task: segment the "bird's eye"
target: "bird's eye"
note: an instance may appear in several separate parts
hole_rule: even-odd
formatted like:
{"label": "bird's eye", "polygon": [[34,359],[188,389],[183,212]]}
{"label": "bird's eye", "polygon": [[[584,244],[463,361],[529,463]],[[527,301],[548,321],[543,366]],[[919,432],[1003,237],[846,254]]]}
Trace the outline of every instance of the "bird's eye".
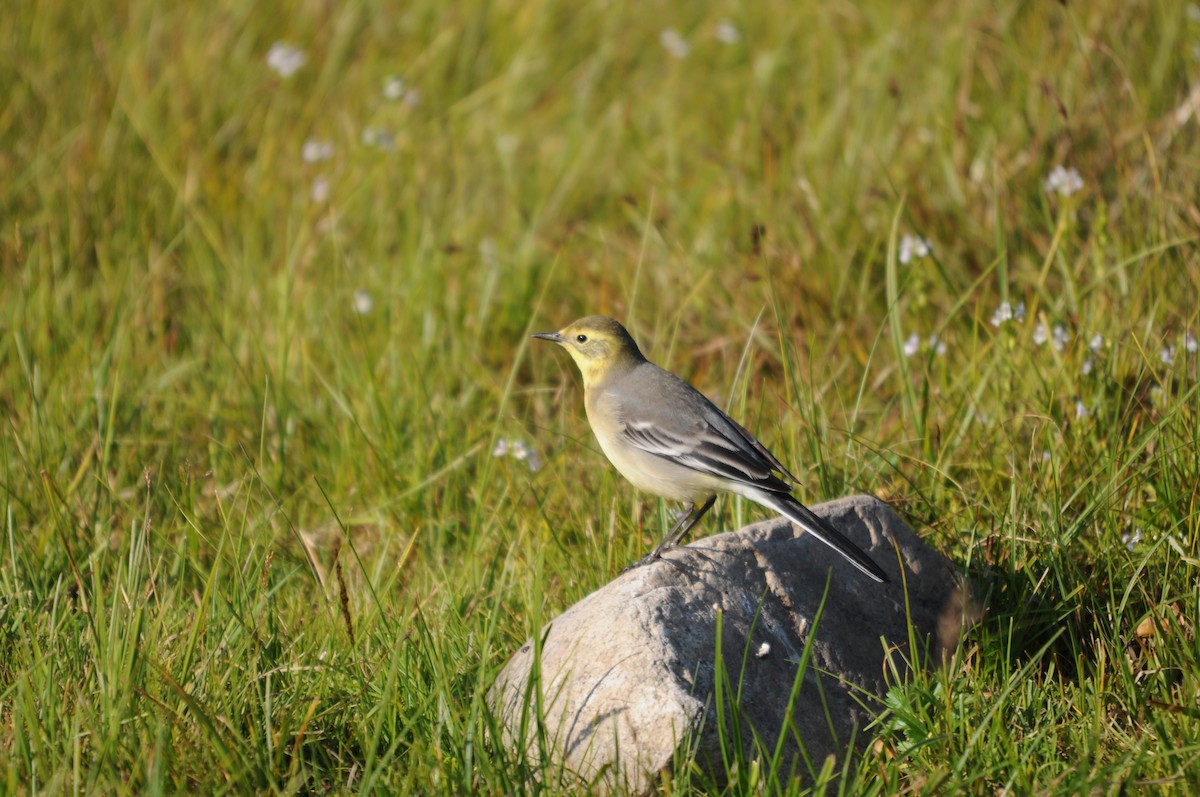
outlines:
{"label": "bird's eye", "polygon": [[576,335],[576,341],[581,344],[586,343],[588,339],[587,335],[583,334]]}

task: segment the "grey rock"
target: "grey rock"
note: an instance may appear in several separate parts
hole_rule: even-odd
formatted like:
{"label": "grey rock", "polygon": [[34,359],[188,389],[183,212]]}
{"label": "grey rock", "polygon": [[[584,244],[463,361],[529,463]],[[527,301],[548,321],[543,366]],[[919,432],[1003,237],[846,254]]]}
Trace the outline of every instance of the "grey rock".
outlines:
{"label": "grey rock", "polygon": [[[536,758],[541,743],[564,774],[604,791],[646,793],[681,755],[694,754],[719,780],[724,776],[716,710],[717,632],[720,626],[726,716],[740,680],[741,743],[748,757],[754,757],[754,731],[770,751],[784,732],[784,770],[806,778],[830,755],[841,755],[863,741],[862,726],[874,715],[888,686],[911,665],[936,666],[955,646],[967,599],[951,562],[924,543],[885,503],[869,496],[855,496],[811,507],[881,564],[892,582],[878,585],[858,572],[830,549],[781,518],[703,539],[666,553],[661,560],[632,569],[568,609],[541,631],[540,666],[535,668],[535,640],[530,640],[506,663],[488,697],[504,728],[503,742]],[[807,643],[812,648],[788,721],[788,704]],[[539,733],[534,719],[539,705],[544,722]]]}

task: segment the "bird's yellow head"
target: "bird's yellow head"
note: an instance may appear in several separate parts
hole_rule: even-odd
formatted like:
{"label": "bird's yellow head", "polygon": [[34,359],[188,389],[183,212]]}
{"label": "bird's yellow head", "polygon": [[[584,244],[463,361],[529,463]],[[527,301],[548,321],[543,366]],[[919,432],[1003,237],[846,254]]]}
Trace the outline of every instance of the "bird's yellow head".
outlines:
{"label": "bird's yellow head", "polygon": [[533,337],[554,342],[566,349],[581,371],[585,386],[599,383],[608,377],[644,360],[639,348],[624,327],[615,319],[604,316],[589,316],[576,321],[555,333],[535,333]]}

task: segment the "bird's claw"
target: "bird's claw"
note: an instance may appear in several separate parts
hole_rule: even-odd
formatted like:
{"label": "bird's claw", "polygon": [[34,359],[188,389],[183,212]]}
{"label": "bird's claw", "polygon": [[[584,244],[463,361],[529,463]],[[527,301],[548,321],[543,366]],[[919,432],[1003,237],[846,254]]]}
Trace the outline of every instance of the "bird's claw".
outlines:
{"label": "bird's claw", "polygon": [[624,567],[621,572],[623,574],[631,571],[637,568],[661,559],[662,551],[655,551],[638,559]]}

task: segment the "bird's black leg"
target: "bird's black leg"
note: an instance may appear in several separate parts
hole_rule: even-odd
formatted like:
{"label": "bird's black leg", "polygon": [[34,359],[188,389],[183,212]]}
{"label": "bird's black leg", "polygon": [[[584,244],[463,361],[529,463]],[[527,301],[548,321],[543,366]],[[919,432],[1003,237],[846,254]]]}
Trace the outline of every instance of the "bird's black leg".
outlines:
{"label": "bird's black leg", "polygon": [[714,504],[716,496],[712,495],[698,508],[695,503],[688,505],[688,510],[665,536],[648,557],[649,560],[659,558],[664,551],[678,544]]}
{"label": "bird's black leg", "polygon": [[642,565],[660,558],[663,552],[678,544],[684,537],[707,512],[714,504],[716,498],[714,494],[698,507],[694,503],[686,505],[686,511],[659,543],[652,552],[627,566],[622,572],[626,572]]}

